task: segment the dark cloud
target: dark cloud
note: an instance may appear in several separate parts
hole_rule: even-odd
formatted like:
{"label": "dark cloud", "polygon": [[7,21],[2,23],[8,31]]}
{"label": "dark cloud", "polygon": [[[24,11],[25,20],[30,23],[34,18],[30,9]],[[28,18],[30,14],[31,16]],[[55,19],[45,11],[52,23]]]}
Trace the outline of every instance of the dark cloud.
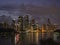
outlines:
{"label": "dark cloud", "polygon": [[[25,13],[33,15],[39,22],[40,23],[44,22],[48,19],[46,18],[50,18],[51,20],[51,22],[55,23],[60,24],[60,20],[59,22],[60,18],[60,0],[0,0],[0,5],[3,5],[3,7],[0,6],[0,9],[3,10],[7,11],[10,16],[11,14],[13,18],[14,15],[16,17],[18,15],[24,15],[26,14]],[[23,5],[23,3],[24,3],[24,4]],[[22,9],[22,10],[21,11],[21,9]],[[4,12],[4,14],[5,14],[5,13]],[[38,20],[38,18],[39,18],[39,19]],[[24,14],[23,14],[23,13],[24,13]]]}
{"label": "dark cloud", "polygon": [[37,14],[40,15],[38,14],[43,15],[50,14],[54,14],[58,11],[56,7],[54,6],[48,7],[44,7],[32,6],[26,6],[29,7],[28,10],[24,11],[31,14]]}

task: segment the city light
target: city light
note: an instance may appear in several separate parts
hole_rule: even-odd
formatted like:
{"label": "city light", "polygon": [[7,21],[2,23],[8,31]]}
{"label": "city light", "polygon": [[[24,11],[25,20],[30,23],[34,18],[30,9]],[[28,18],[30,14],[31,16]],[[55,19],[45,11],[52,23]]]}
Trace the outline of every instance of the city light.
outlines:
{"label": "city light", "polygon": [[[39,40],[44,39],[45,40],[49,38],[52,38],[53,40],[53,34],[55,30],[57,27],[54,27],[57,25],[51,24],[50,20],[49,18],[47,22],[49,23],[45,24],[44,25],[43,23],[41,28],[40,25],[38,24],[38,20],[37,22],[34,18],[29,19],[29,16],[27,14],[26,16],[22,17],[24,16],[19,16],[17,21],[16,23],[16,19],[12,20],[12,23],[11,24],[7,24],[7,22],[2,23],[2,27],[7,29],[8,28],[14,29],[16,31],[14,39],[15,39],[14,43],[15,41],[15,45],[17,45],[21,43],[23,45],[23,41],[25,44],[25,45],[34,44],[38,45],[39,44]],[[12,35],[14,34],[13,32]],[[2,34],[1,32],[0,34]],[[7,37],[7,34],[6,35]],[[28,42],[28,43],[27,44],[27,42]]]}

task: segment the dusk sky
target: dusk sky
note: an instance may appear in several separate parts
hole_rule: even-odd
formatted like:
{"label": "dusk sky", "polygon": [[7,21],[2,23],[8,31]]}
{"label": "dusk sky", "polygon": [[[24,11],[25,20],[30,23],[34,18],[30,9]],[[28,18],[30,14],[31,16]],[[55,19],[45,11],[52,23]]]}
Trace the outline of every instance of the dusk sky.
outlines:
{"label": "dusk sky", "polygon": [[[7,12],[6,9],[1,9],[0,11],[0,15],[4,15],[3,14],[11,16],[14,18],[18,18],[16,17],[21,14],[22,15],[27,14],[25,13],[32,15],[30,16],[34,16],[38,21],[40,18],[40,23],[45,22],[47,21],[44,19],[50,18],[53,23],[60,24],[60,20],[59,22],[60,18],[60,0],[0,0],[0,7],[8,5],[12,6],[11,5],[15,6],[14,8],[16,9],[12,10],[13,9],[9,10],[11,8],[9,8]],[[21,13],[19,8],[17,9],[16,7],[18,7],[21,5],[24,4],[26,8],[29,7],[31,7],[27,9],[30,11],[23,10],[26,12],[23,14]]]}
{"label": "dusk sky", "polygon": [[55,6],[59,7],[60,5],[59,6],[60,2],[59,4],[60,1],[58,0],[0,0],[0,5],[4,5],[13,4],[20,5],[22,3],[26,4],[30,4],[42,6],[50,7],[51,6]]}
{"label": "dusk sky", "polygon": [[4,4],[2,5],[9,4],[22,4],[20,3],[29,4],[29,3],[32,4],[30,3],[34,4],[45,5],[52,5],[56,3],[60,4],[59,3],[59,0],[0,0],[0,4]]}

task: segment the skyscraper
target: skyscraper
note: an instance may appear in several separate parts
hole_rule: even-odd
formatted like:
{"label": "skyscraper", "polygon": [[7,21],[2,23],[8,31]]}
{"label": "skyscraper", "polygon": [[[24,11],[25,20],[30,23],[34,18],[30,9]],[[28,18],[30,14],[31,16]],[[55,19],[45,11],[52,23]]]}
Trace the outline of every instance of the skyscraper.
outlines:
{"label": "skyscraper", "polygon": [[48,19],[48,24],[51,24],[51,22],[49,18]]}
{"label": "skyscraper", "polygon": [[19,30],[22,31],[23,31],[23,18],[24,17],[20,16],[18,18]]}
{"label": "skyscraper", "polygon": [[33,17],[31,21],[31,26],[33,26],[33,30],[36,30],[36,26],[35,19]]}
{"label": "skyscraper", "polygon": [[29,26],[29,18],[27,14],[25,17],[24,15],[24,30],[27,30]]}

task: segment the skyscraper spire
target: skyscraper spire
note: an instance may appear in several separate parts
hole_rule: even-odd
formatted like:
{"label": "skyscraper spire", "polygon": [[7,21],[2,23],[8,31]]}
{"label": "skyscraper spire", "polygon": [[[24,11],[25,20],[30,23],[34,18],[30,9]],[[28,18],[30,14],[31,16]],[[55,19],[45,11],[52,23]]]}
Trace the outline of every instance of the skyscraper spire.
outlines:
{"label": "skyscraper spire", "polygon": [[48,24],[51,24],[49,17],[48,19]]}

